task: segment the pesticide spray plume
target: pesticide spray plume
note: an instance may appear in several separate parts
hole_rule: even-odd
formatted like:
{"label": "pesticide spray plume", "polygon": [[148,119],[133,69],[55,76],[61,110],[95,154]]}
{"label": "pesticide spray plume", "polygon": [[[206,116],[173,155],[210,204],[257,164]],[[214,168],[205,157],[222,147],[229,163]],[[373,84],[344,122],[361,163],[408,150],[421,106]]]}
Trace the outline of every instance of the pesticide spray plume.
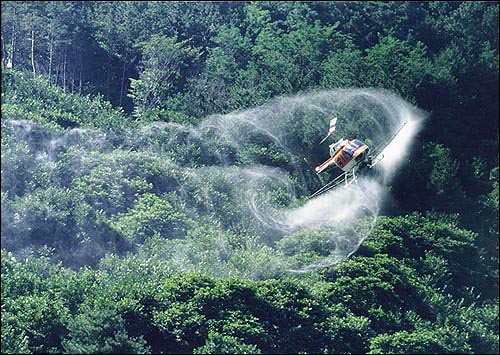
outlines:
{"label": "pesticide spray plume", "polygon": [[[211,253],[189,258],[197,240],[187,238],[177,243],[168,242],[169,265],[181,265],[180,269],[212,273],[222,277],[237,275],[255,279],[273,277],[282,272],[308,272],[338,263],[352,255],[373,229],[386,193],[385,188],[396,170],[402,166],[425,116],[423,112],[391,92],[371,89],[342,89],[316,92],[274,99],[267,104],[243,111],[207,117],[195,126],[174,123],[156,122],[130,131],[101,133],[85,129],[58,131],[27,121],[4,120],[1,127],[12,131],[17,144],[26,144],[30,149],[15,153],[34,169],[52,167],[62,153],[72,153],[71,175],[75,178],[86,176],[93,167],[102,164],[122,173],[128,154],[137,159],[149,159],[160,164],[162,171],[169,176],[158,189],[175,194],[185,202],[186,214],[208,215],[219,230],[210,233],[213,241]],[[371,147],[384,146],[400,128],[399,133],[382,153],[384,157],[376,167],[377,173],[370,176],[360,176],[354,184],[343,185],[309,200],[304,199],[320,186],[312,167],[328,158],[328,145],[340,138],[365,140]],[[2,187],[14,181],[15,164],[6,164],[2,169]],[[337,129],[330,139],[319,145],[328,130],[330,118],[338,116]],[[232,249],[224,236],[231,233],[248,239],[240,241],[241,247]],[[269,265],[251,263],[254,254],[263,250],[267,252]],[[322,251],[311,261],[301,257],[311,252],[312,245],[322,245]],[[2,200],[2,223],[15,214]],[[11,232],[2,233],[2,241],[16,238],[16,228]],[[29,222],[29,216],[21,216],[17,224]],[[238,271],[235,259],[245,261]],[[116,151],[124,151],[116,159]],[[270,274],[261,270],[274,270]]]}
{"label": "pesticide spray plume", "polygon": [[[244,145],[246,135],[241,130],[233,131],[244,127],[251,132],[252,128],[265,135],[283,149],[292,157],[292,169],[288,173],[295,173],[303,179],[305,167],[300,164],[301,158],[306,162],[325,159],[328,150],[324,149],[323,157],[310,156],[300,143],[308,138],[307,131],[314,132],[314,138],[322,137],[332,116],[339,116],[339,135],[350,139],[361,137],[376,146],[386,146],[380,154],[383,158],[377,168],[378,174],[359,178],[354,185],[341,185],[335,189],[306,202],[302,207],[276,209],[277,207],[258,199],[257,194],[249,192],[247,200],[251,210],[259,224],[275,231],[283,239],[289,238],[299,231],[325,230],[324,236],[336,246],[329,255],[318,262],[292,270],[298,272],[309,271],[335,264],[352,255],[371,231],[374,226],[386,193],[384,187],[404,161],[419,130],[425,114],[399,97],[387,91],[375,90],[335,90],[279,99],[261,107],[240,113],[217,117],[218,129],[226,137],[231,137],[231,144],[239,149]],[[299,124],[304,124],[304,115],[312,119],[299,137],[289,136],[289,132],[298,132],[294,128]],[[281,182],[289,178],[285,171]]]}

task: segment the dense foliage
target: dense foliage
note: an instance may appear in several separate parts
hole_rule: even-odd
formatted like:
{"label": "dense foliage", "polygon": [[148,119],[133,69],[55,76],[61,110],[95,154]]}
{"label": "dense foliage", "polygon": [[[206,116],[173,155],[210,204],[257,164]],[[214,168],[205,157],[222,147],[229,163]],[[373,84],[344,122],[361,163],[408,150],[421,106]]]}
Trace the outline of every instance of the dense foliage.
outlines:
{"label": "dense foliage", "polygon": [[[498,148],[498,2],[83,2],[3,1],[2,6],[2,118],[1,231],[2,353],[498,353]],[[299,163],[276,143],[255,136],[236,150],[219,142],[207,146],[192,132],[207,116],[251,109],[279,97],[322,90],[355,87],[386,88],[429,113],[406,164],[387,188],[392,197],[367,238],[353,256],[342,262],[310,273],[284,273],[286,269],[313,262],[333,251],[320,231],[300,233],[282,240],[256,225],[240,202],[246,180],[236,168],[254,163],[287,169]],[[291,175],[300,198],[291,202],[287,187],[276,181],[259,180],[265,200],[284,207],[300,203],[317,183],[315,175]],[[290,143],[306,151],[318,141],[305,116],[289,126]],[[223,171],[212,167],[223,160]]]}

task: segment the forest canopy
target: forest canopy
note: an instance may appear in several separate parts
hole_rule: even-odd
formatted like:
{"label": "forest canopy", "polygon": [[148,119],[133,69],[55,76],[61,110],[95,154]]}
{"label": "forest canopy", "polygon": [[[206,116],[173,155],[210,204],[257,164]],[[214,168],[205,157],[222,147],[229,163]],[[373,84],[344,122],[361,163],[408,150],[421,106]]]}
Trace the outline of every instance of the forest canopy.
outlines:
{"label": "forest canopy", "polygon": [[[1,169],[2,353],[499,353],[498,291],[498,153],[499,111],[498,2],[266,1],[249,2],[161,1],[1,1],[2,62]],[[339,134],[356,135],[376,146],[398,129],[392,118],[403,113],[423,119],[397,169],[381,184],[333,192],[329,198],[307,200],[323,183],[311,167],[328,156],[321,144],[331,114],[339,114]],[[361,212],[344,228],[306,225],[301,218],[312,209],[361,197],[377,197],[375,203],[363,201]]]}

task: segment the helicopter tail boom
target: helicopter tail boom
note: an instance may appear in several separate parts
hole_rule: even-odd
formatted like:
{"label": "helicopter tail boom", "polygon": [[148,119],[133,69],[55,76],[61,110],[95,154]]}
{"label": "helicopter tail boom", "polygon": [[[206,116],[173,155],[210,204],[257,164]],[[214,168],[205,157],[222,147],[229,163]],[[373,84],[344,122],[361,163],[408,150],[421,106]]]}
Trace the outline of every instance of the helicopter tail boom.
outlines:
{"label": "helicopter tail boom", "polygon": [[315,168],[316,173],[318,173],[318,174],[322,172],[332,164],[336,163],[335,162],[334,160],[335,156],[332,156],[320,165],[316,167]]}

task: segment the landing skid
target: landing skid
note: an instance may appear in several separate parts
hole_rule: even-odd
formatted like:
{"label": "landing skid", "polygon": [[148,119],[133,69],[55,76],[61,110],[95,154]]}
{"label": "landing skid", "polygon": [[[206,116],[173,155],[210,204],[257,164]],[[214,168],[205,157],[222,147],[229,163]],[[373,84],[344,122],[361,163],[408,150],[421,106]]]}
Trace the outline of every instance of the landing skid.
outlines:
{"label": "landing skid", "polygon": [[366,157],[369,158],[358,162],[350,171],[344,172],[315,192],[307,198],[309,199],[313,198],[330,190],[342,185],[346,186],[351,184],[356,181],[358,176],[358,172],[362,173],[366,169],[371,169],[379,162],[384,158],[383,154],[379,154],[376,158]]}
{"label": "landing skid", "polygon": [[311,199],[317,196],[337,187],[341,185],[347,186],[353,183],[357,178],[356,174],[355,174],[354,170],[351,171],[342,173],[342,174],[338,176],[333,180],[328,183],[308,197],[308,199]]}
{"label": "landing skid", "polygon": [[[319,189],[306,199],[308,200],[326,192],[339,186],[343,184],[346,186],[351,184],[357,180],[356,173],[363,170],[367,168],[371,169],[377,165],[384,157],[383,151],[395,138],[401,131],[408,121],[405,121],[399,129],[395,132],[382,149],[374,149],[380,153],[375,156],[375,158],[369,157],[368,161],[366,160],[360,162],[354,166],[352,170],[343,173]],[[332,162],[333,157],[332,157],[320,166],[319,172],[317,169],[316,171],[318,174],[323,171],[329,170],[333,166]]]}

